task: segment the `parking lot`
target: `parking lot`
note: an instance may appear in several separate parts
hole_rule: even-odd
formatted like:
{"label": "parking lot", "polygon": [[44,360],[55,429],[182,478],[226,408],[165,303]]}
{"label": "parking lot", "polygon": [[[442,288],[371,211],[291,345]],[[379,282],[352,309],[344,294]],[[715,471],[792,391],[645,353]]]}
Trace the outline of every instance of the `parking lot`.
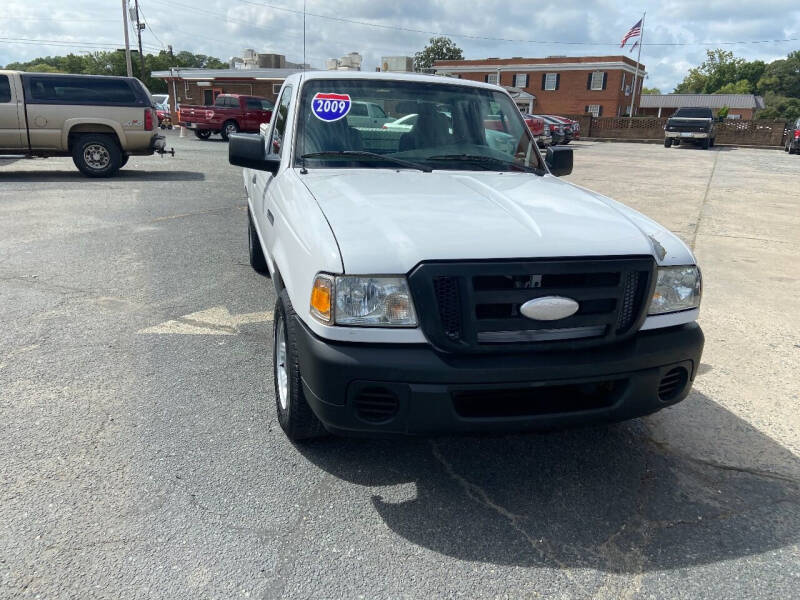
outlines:
{"label": "parking lot", "polygon": [[719,147],[712,150],[631,143],[575,142],[575,169],[569,180],[627,203],[677,232],[696,252],[705,277],[701,321],[707,341],[695,389],[683,403],[647,418],[618,425],[532,435],[376,440],[329,438],[299,447],[289,443],[276,422],[269,342],[274,294],[270,280],[255,273],[247,262],[246,213],[241,170],[227,165],[227,143],[178,137],[169,131],[176,158],[134,157],[115,179],[90,180],[77,173],[70,159],[0,161],[0,407],[0,597],[153,598],[791,598],[800,583],[800,274],[800,157],[774,150]]}

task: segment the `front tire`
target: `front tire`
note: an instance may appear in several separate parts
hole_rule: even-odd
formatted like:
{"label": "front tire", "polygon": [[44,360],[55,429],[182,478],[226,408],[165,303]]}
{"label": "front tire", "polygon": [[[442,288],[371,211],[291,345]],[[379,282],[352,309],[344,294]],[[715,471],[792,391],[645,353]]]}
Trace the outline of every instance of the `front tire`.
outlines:
{"label": "front tire", "polygon": [[115,137],[105,134],[86,134],[78,137],[73,143],[72,152],[73,161],[77,168],[86,176],[96,178],[110,177],[116,173],[122,165],[123,155]]}
{"label": "front tire", "polygon": [[207,130],[195,129],[194,132],[195,136],[199,139],[204,140],[208,140],[211,135],[211,131]]}
{"label": "front tire", "polygon": [[273,336],[273,369],[277,415],[280,426],[290,440],[297,441],[310,439],[326,435],[326,431],[306,401],[302,386],[296,340],[298,323],[287,292],[284,288],[280,294],[275,306]]}
{"label": "front tire", "polygon": [[666,148],[670,148],[672,144],[672,139],[670,138],[665,138],[664,143],[664,147]]}
{"label": "front tire", "polygon": [[239,127],[235,121],[230,120],[225,122],[220,133],[223,140],[227,141],[229,140],[229,136],[239,132]]}
{"label": "front tire", "polygon": [[254,225],[252,215],[248,209],[248,241],[249,259],[251,267],[257,272],[263,274],[268,274],[268,266]]}
{"label": "front tire", "polygon": [[705,138],[702,143],[702,147],[704,150],[708,150],[710,147],[710,140],[709,138]]}

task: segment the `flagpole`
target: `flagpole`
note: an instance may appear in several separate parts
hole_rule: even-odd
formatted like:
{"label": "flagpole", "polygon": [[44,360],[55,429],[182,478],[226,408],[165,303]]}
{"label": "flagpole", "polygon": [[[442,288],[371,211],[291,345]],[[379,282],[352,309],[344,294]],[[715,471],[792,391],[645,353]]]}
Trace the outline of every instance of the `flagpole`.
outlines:
{"label": "flagpole", "polygon": [[635,102],[636,92],[640,62],[642,45],[643,45],[644,30],[646,11],[643,14],[641,30],[639,40],[639,47],[633,87],[630,107],[629,112],[629,129],[632,123],[634,102]]}

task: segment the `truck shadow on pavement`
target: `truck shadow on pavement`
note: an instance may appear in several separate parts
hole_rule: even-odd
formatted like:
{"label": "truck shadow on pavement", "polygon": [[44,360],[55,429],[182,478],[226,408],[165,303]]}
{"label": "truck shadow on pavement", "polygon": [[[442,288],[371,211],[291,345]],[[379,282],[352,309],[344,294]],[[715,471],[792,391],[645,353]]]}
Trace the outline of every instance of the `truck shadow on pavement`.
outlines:
{"label": "truck shadow on pavement", "polygon": [[335,477],[363,486],[394,486],[415,482],[416,495],[389,487],[372,497],[373,506],[390,529],[410,542],[457,559],[504,565],[594,569],[621,574],[676,569],[756,555],[796,544],[800,538],[800,461],[794,454],[708,398],[695,392],[679,407],[646,419],[612,426],[536,435],[395,440],[328,439],[298,449],[305,457]]}
{"label": "truck shadow on pavement", "polygon": [[52,171],[47,170],[35,171],[0,171],[0,184],[4,182],[30,182],[51,183],[84,181],[89,182],[112,183],[119,180],[126,181],[200,181],[205,180],[205,173],[190,171],[151,171],[122,169],[115,175],[109,178],[88,178],[76,170]]}

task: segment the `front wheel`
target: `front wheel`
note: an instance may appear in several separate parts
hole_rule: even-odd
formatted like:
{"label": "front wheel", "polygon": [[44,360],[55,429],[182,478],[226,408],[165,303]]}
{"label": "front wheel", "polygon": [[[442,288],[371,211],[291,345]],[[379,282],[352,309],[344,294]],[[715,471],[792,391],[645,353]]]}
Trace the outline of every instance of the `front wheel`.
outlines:
{"label": "front wheel", "polygon": [[114,175],[122,165],[123,154],[116,140],[113,136],[105,134],[86,134],[78,137],[73,143],[72,152],[73,161],[76,166],[84,175],[95,178],[108,177]]}
{"label": "front wheel", "polygon": [[710,140],[709,138],[705,138],[702,143],[702,148],[706,150],[708,150],[710,147]]}
{"label": "front wheel", "polygon": [[194,132],[195,136],[199,139],[203,140],[207,140],[211,135],[211,131],[207,130],[195,129]]}
{"label": "front wheel", "polygon": [[670,138],[665,138],[664,143],[664,147],[666,148],[670,148],[672,144],[672,139]]}
{"label": "front wheel", "polygon": [[307,403],[302,386],[297,347],[297,320],[286,290],[280,292],[275,308],[273,334],[273,370],[277,413],[280,426],[290,440],[297,441],[324,436],[326,431]]}
{"label": "front wheel", "polygon": [[225,122],[221,131],[221,137],[226,141],[228,140],[230,135],[238,133],[239,129],[237,124],[234,120]]}

